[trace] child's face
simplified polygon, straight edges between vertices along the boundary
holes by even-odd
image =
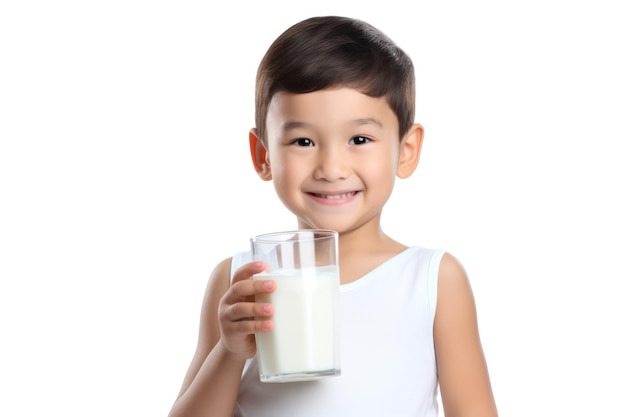
[[[317,228],[332,229],[341,233],[353,230],[378,220],[384,205],[391,194],[397,172],[400,149],[397,119],[384,98],[373,98],[348,88],[342,88],[303,94],[278,93],[270,104],[267,117],[267,150],[271,175],[277,194],[287,208],[298,217],[298,228]]]

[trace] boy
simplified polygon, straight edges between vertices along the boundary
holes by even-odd
[[[414,74],[411,59],[380,31],[363,21],[331,16],[306,19],[288,29],[273,42],[260,64],[257,75],[255,127],[249,136],[253,165],[262,180],[271,180],[283,204],[296,216],[298,229],[330,229],[338,231],[341,290],[342,376],[315,381],[279,384],[260,383],[255,356],[254,333],[273,331],[273,305],[254,302],[254,295],[275,291],[276,282],[249,279],[266,267],[260,263],[250,263],[249,253],[239,253],[217,265],[209,281],[203,304],[197,349],[169,416],[437,416],[437,391],[439,387],[446,417],[498,415],[478,332],[475,305],[467,276],[457,260],[443,251],[404,245],[387,236],[381,229],[381,212],[393,189],[395,177],[408,178],[418,165],[424,129],[414,122]]]

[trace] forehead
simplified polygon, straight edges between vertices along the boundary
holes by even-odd
[[[368,96],[356,90],[348,88],[337,88],[299,94],[284,92],[277,93],[272,99],[268,108],[267,121],[268,134],[276,129],[283,130],[286,125],[295,124],[318,126],[335,126],[369,121],[382,127],[397,130],[398,124],[397,118],[384,97],[377,98]]]

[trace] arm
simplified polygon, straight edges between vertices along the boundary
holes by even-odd
[[[445,254],[442,259],[439,272],[437,304],[434,327],[434,335],[442,403],[446,417],[496,417],[497,413],[486,362],[483,352],[478,329],[476,307],[469,281],[463,268],[457,260],[449,254]]]
[[[274,313],[271,305],[253,303],[254,294],[272,292],[276,284],[272,280],[266,285],[262,282],[250,279],[253,274],[260,272],[266,267],[261,264],[252,263],[242,266],[234,275],[232,285],[230,283],[230,258],[217,265],[210,278],[205,293],[201,313],[198,343],[178,396],[170,412],[169,417],[216,416],[232,416],[243,369],[246,359],[251,358],[256,352],[254,332],[271,330],[273,323],[268,319]]]

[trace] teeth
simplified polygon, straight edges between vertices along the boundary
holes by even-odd
[[[335,194],[331,195],[325,194],[314,194],[318,197],[328,199],[339,199],[348,198],[356,194],[356,192],[347,192],[349,193]]]

